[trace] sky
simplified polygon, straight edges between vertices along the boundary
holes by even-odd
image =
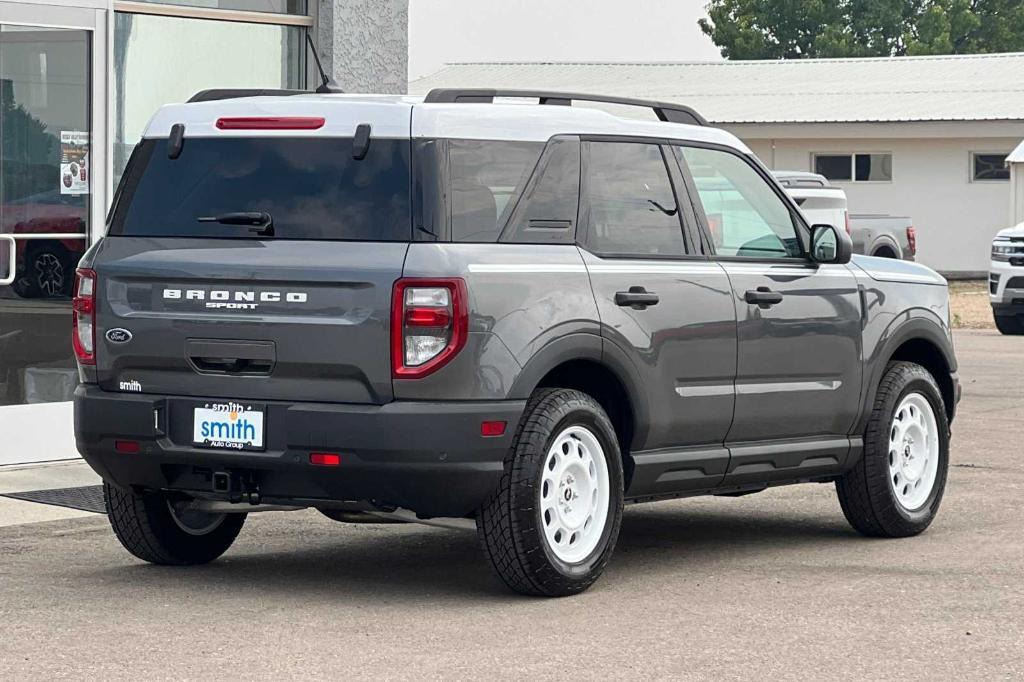
[[[696,21],[703,16],[707,0],[409,0],[409,76],[411,80],[436,72],[447,62],[466,61],[597,61],[601,60],[624,61],[721,60],[718,49],[699,29]]]

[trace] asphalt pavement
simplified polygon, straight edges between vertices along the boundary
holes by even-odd
[[[616,554],[602,579],[586,594],[556,601],[510,595],[488,572],[473,533],[414,525],[355,526],[333,522],[312,511],[251,514],[238,541],[221,560],[207,566],[183,569],[148,566],[123,552],[102,516],[73,513],[62,519],[35,518],[20,505],[21,516],[4,527],[0,506],[0,677],[7,679],[322,679],[363,676],[388,679],[476,678],[581,680],[603,678],[746,679],[1007,679],[1024,677],[1024,449],[1020,436],[1024,415],[1024,338],[1001,337],[992,332],[962,332],[956,339],[965,394],[953,430],[952,467],[942,512],[926,534],[906,540],[868,540],[856,535],[844,521],[832,485],[812,484],[775,489],[742,498],[698,498],[627,508]]]

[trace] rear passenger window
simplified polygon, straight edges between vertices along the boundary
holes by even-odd
[[[679,212],[665,159],[659,145],[642,143],[587,142],[586,173],[589,216],[587,231],[587,245],[596,252],[606,254],[648,256],[673,256],[685,254],[685,249]]]
[[[496,242],[499,234],[540,157],[544,144],[539,142],[512,142],[481,140],[450,140],[449,145],[449,160],[451,195],[451,240],[457,242]]]

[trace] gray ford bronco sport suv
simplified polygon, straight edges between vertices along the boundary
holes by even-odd
[[[555,597],[581,592],[597,579],[614,551],[624,504],[700,495],[740,496],[787,483],[834,482],[845,518],[865,536],[901,537],[923,532],[937,512],[946,482],[951,422],[959,395],[945,280],[920,264],[855,256],[842,226],[806,225],[793,202],[743,143],[681,105],[545,92],[437,89],[423,98],[211,91],[158,111],[132,155],[111,209],[107,235],[85,254],[76,279],[73,338],[82,380],[75,394],[75,428],[79,452],[103,478],[110,523],[128,552],[149,562],[180,565],[210,562],[231,546],[249,512],[313,507],[340,521],[379,520],[380,516],[475,525],[488,562],[510,589]],[[572,103],[586,100],[649,108],[651,121],[627,118]]]

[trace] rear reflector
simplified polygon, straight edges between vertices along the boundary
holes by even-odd
[[[910,252],[912,255],[916,255],[917,248],[916,233],[914,226],[908,226],[906,229],[906,235]]]
[[[506,421],[485,421],[481,423],[481,436],[488,437],[495,437],[504,435],[506,428]]]
[[[322,117],[231,117],[229,118],[219,118],[216,123],[217,128],[223,130],[314,130],[323,127],[326,120]]]
[[[137,454],[140,450],[140,443],[137,441],[119,440],[115,442],[115,450],[120,453],[125,454]]]
[[[339,466],[341,462],[341,458],[339,454],[333,453],[315,453],[310,453],[310,463],[319,466]]]

